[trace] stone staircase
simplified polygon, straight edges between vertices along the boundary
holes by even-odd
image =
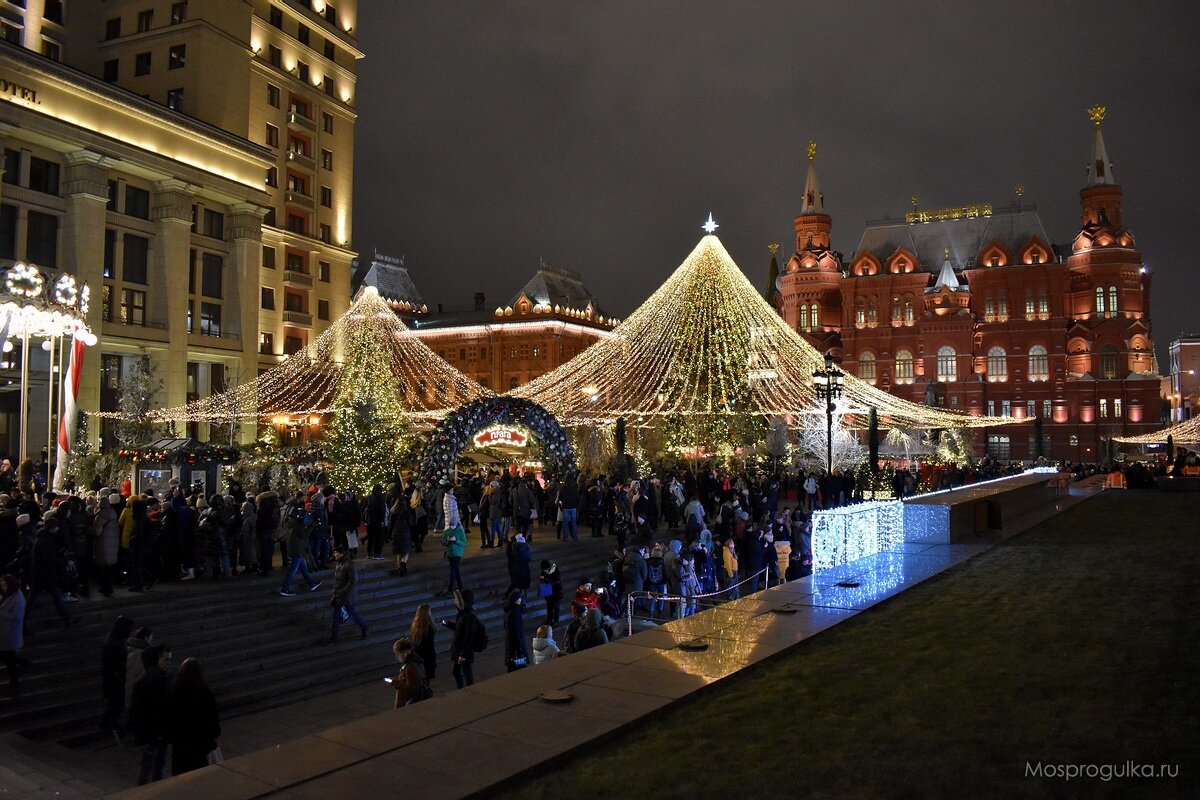
[[[323,645],[330,627],[330,570],[316,574],[325,584],[310,594],[300,578],[294,585],[297,597],[279,597],[280,570],[269,577],[245,576],[218,582],[203,581],[158,585],[149,594],[133,595],[119,589],[112,599],[88,599],[70,607],[79,622],[66,630],[45,600],[36,611],[24,653],[33,664],[22,680],[22,698],[0,700],[0,730],[74,749],[112,740],[97,724],[104,705],[100,696],[99,659],[103,639],[118,613],[132,618],[136,626],[146,625],[173,651],[175,664],[190,656],[203,660],[207,680],[217,696],[223,719],[297,702],[327,687],[340,689],[377,680],[396,668],[389,643],[406,633],[418,603],[430,602],[435,620],[454,617],[453,598],[434,595],[445,588],[448,570],[432,534],[423,553],[412,554],[407,577],[388,576],[392,561],[358,561],[360,582],[356,610],[370,624],[369,638],[361,640],[356,625],[344,625],[337,645]],[[509,581],[503,548],[480,550],[474,538],[461,567],[465,586],[476,592],[475,610],[489,631],[490,649],[503,647],[501,596]],[[580,576],[598,576],[615,546],[615,538],[583,539],[576,543],[555,541],[552,529],[536,531],[531,568],[535,577],[541,558],[557,561],[568,598]],[[531,611],[527,623],[529,636],[542,607],[534,587],[527,596]],[[440,635],[439,648],[448,647],[448,636]]]

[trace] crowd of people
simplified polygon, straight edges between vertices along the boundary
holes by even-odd
[[[290,598],[303,586],[312,592],[331,581],[329,643],[336,642],[342,625],[354,622],[365,639],[370,627],[356,610],[359,561],[392,559],[391,576],[405,577],[410,560],[435,534],[448,570],[443,596],[453,596],[455,615],[435,623],[428,603],[419,606],[408,635],[392,645],[399,669],[392,680],[397,707],[428,698],[438,665],[437,629],[448,629],[449,670],[460,688],[474,682],[474,659],[488,647],[488,632],[475,611],[475,593],[463,575],[462,560],[473,539],[481,550],[503,548],[509,577],[502,599],[504,665],[509,672],[605,643],[620,633],[626,608],[649,621],[683,617],[712,604],[811,573],[811,513],[855,502],[876,492],[860,471],[767,472],[669,471],[646,477],[568,474],[543,478],[484,471],[429,487],[400,474],[364,494],[334,488],[319,470],[301,488],[283,494],[264,484],[255,493],[233,483],[217,494],[172,482],[159,497],[133,493],[128,484],[59,496],[5,461],[0,468],[0,649],[13,695],[19,696],[19,677],[29,665],[21,653],[31,618],[43,597],[51,602],[65,626],[72,624],[71,604],[95,591],[110,597],[119,589],[139,594],[164,581],[231,580],[280,573],[279,594]],[[139,783],[163,777],[169,747],[173,773],[197,768],[219,756],[216,705],[197,660],[186,658],[172,676],[170,649],[120,616],[103,646],[104,725],[122,741],[144,747]],[[895,497],[1002,477],[1020,468],[985,460],[967,469],[950,466],[890,470],[883,482]],[[534,558],[534,538],[552,535],[558,540],[612,537],[612,553],[588,576],[566,581],[554,560]],[[1088,467],[1069,465],[1082,477]]]

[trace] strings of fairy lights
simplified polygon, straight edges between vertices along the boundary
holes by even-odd
[[[1135,436],[1115,437],[1116,441],[1126,444],[1144,445],[1151,444],[1166,444],[1168,436],[1172,437],[1172,441],[1177,444],[1195,444],[1200,443],[1200,417],[1194,417],[1187,420],[1150,433]]]
[[[370,341],[372,357],[385,360],[395,393],[408,416],[435,419],[464,403],[492,393],[439,357],[404,325],[373,288],[368,287],[350,309],[310,344],[254,380],[215,395],[183,405],[151,411],[149,416],[157,422],[226,422],[232,420],[333,413],[345,403],[345,398],[364,394],[342,386],[344,379],[354,383],[356,371],[343,369],[348,342]],[[119,412],[99,416],[120,416]]]
[[[569,362],[510,393],[542,404],[567,424],[611,421],[619,417],[639,422],[674,415],[711,415],[756,413],[765,417],[825,414],[812,386],[812,372],[824,365],[824,357],[786,324],[749,282],[715,235],[706,235],[669,279],[605,339],[595,343]],[[863,425],[868,407],[876,407],[882,427],[981,427],[1015,423],[1013,418],[975,416],[907,402],[848,374],[837,413],[847,415],[846,424]],[[748,408],[736,400],[744,397]]]

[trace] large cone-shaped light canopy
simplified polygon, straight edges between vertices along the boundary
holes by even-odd
[[[439,418],[460,405],[492,393],[444,361],[408,329],[372,287],[367,287],[350,308],[313,342],[256,379],[210,397],[181,406],[153,411],[149,416],[158,421],[190,421],[227,422],[231,420],[321,414],[337,411],[338,404],[359,395],[354,386],[340,387],[343,380],[352,381],[362,370],[346,369],[345,360],[349,352],[388,363],[394,390],[405,412],[412,417]]]
[[[539,403],[568,423],[692,415],[759,414],[770,417],[809,414],[819,405],[813,384],[813,371],[824,367],[824,356],[788,326],[752,286],[715,235],[705,235],[684,262],[654,294],[610,333],[567,363],[510,393]],[[839,414],[864,415],[874,405],[884,425],[919,428],[1000,425],[1017,420],[966,415],[904,401],[847,374]]]

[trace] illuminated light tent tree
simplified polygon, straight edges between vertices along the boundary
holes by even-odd
[[[562,366],[511,392],[541,404],[569,425],[608,424],[623,416],[632,426],[665,426],[676,450],[699,449],[709,454],[726,453],[750,439],[765,437],[769,418],[783,417],[799,428],[824,427],[824,404],[815,397],[813,373],[824,366],[824,357],[789,326],[752,286],[715,235],[711,216],[704,238],[660,288],[610,334]],[[967,415],[907,402],[847,374],[838,411],[847,427],[865,427],[868,408],[877,407],[882,427],[937,428],[994,426],[1015,423],[1015,419]]]
[[[1153,432],[1136,436],[1114,437],[1116,442],[1135,445],[1166,445],[1170,436],[1174,445],[1190,445],[1194,447],[1200,444],[1200,417],[1194,417],[1184,421]]]
[[[391,474],[398,453],[402,452],[412,423],[431,424],[462,404],[493,394],[454,368],[417,338],[389,308],[373,287],[367,287],[351,307],[314,341],[256,379],[218,394],[176,407],[153,410],[146,415],[157,422],[187,422],[232,423],[240,421],[267,421],[283,417],[309,419],[316,415],[331,415],[325,446],[335,463],[334,476],[343,485],[367,488]]]

